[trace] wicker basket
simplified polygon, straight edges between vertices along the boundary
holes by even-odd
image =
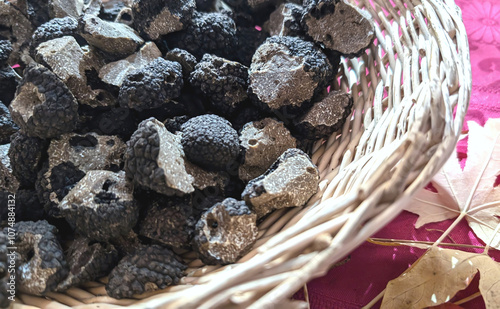
[[[136,308],[219,308],[223,306],[249,308],[296,307],[301,305],[287,299],[311,279],[325,274],[330,267],[398,215],[413,194],[424,186],[441,167],[454,150],[469,102],[471,86],[471,76],[468,43],[460,11],[452,0],[361,0],[357,5],[371,14],[376,22],[376,40],[361,58],[343,59],[336,88],[353,93],[355,111],[342,130],[325,141],[318,141],[313,148],[313,162],[318,165],[321,175],[320,190],[305,207],[279,210],[261,222],[259,238],[253,250],[240,260],[238,264],[225,266],[205,266],[190,252],[180,252],[190,262],[187,276],[178,285],[147,295],[140,295],[136,299],[116,300],[106,296],[103,282],[90,282],[79,288],[73,288],[64,293],[50,293],[44,298],[22,294],[17,297],[14,308],[26,308],[33,306],[47,308],[64,308],[71,305],[80,308],[112,308],[132,305]]]

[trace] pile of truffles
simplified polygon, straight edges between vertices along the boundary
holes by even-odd
[[[16,247],[16,279],[19,291],[36,295],[63,290],[109,275],[106,291],[114,298],[125,298],[178,283],[187,268],[183,253],[193,249],[205,264],[233,264],[251,249],[258,236],[258,223],[275,209],[303,206],[318,190],[319,172],[308,155],[312,142],[328,137],[339,130],[352,111],[352,97],[346,93],[328,90],[336,81],[341,56],[354,57],[364,51],[374,39],[374,26],[368,15],[344,0],[218,0],[66,0],[0,0],[0,214],[2,221],[0,232],[0,287],[6,284],[4,252],[7,245]],[[15,197],[15,224],[7,219],[13,216],[8,201]],[[0,289],[0,304],[6,304],[5,289]],[[10,228],[17,231],[16,237],[8,238]]]

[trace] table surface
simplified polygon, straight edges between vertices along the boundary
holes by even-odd
[[[311,309],[326,308],[358,308],[368,303],[384,289],[388,281],[397,277],[422,255],[424,250],[404,246],[392,247],[377,245],[366,242],[350,254],[350,260],[344,264],[330,270],[327,275],[309,282],[307,286]],[[479,1],[454,0],[461,9],[469,40],[472,75],[472,91],[469,109],[465,121],[474,121],[482,125],[490,118],[500,118],[500,0]],[[436,241],[445,229],[451,224],[453,220],[426,225],[416,230],[414,226],[418,216],[405,211],[372,237],[432,241]],[[474,234],[463,219],[450,235],[452,241],[463,244],[484,245]],[[478,291],[478,280],[477,275],[470,286],[457,294],[456,299],[461,299]],[[457,144],[457,155],[463,162],[467,156],[467,139]],[[484,302],[480,297],[461,305],[464,308],[484,308]],[[496,261],[500,261],[500,252],[491,249],[490,254]],[[304,300],[304,291],[299,291],[295,297]],[[467,130],[466,122],[463,130]],[[475,252],[483,252],[478,248]]]

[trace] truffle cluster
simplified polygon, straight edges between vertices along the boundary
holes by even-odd
[[[343,0],[307,0],[302,1],[198,0],[160,1],[152,0],[70,1],[0,1],[0,256],[0,307],[5,305],[5,255],[8,199],[15,195],[16,209],[15,240],[18,291],[39,295],[60,291],[108,275],[106,290],[111,297],[124,298],[178,284],[193,256],[178,256],[179,251],[194,250],[205,264],[226,264],[236,262],[251,249],[258,237],[258,222],[277,208],[302,206],[317,192],[320,173],[309,157],[307,145],[338,132],[350,114],[353,103],[350,94],[327,90],[336,77],[341,56],[356,56],[370,45],[374,37],[373,23],[362,11]]]

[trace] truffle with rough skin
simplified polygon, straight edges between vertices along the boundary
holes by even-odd
[[[283,123],[271,118],[266,118],[259,121],[255,121],[247,124],[243,127],[240,133],[240,145],[244,152],[243,161],[239,168],[239,178],[244,181],[248,181],[257,177],[264,173],[276,160],[280,155],[288,149],[297,147],[297,142]]]
[[[323,138],[327,138],[334,132],[340,129],[346,120],[351,111],[353,100],[351,95],[342,91],[332,91],[323,99],[315,103],[314,104],[309,111],[295,121],[294,126],[297,135],[303,138],[313,140]]]
[[[44,203],[48,213],[53,216],[59,216],[59,212],[57,206],[59,203],[80,179],[82,179],[89,170],[111,170],[115,171],[119,170],[122,163],[122,157],[126,147],[125,143],[117,136],[111,136],[97,135],[96,133],[78,134],[70,133],[62,136],[58,139],[52,140],[47,151],[48,155],[48,159],[44,164],[38,175],[36,187],[40,200]]]
[[[283,118],[293,118],[301,113],[309,107],[312,100],[317,94],[324,90],[334,75],[332,66],[323,52],[312,43],[296,37],[280,36],[274,36],[267,39],[257,50],[252,59],[252,63],[249,70],[249,84],[248,91],[250,96],[257,105],[265,109],[279,112]]]
[[[266,31],[261,30],[257,30],[253,24],[249,26],[237,26],[237,39],[236,58],[239,62],[246,66],[250,65],[253,56],[258,47],[266,40],[269,35]]]
[[[195,70],[190,75],[190,82],[194,87],[200,91],[206,96],[210,98],[211,105],[216,111],[225,115],[231,115],[247,98],[247,91],[248,68],[240,63],[232,61],[210,54],[205,54],[200,62],[195,66]]]
[[[297,36],[301,37],[304,36],[304,32],[300,23],[302,17],[304,13],[303,6],[293,3],[282,3],[270,16],[269,21],[264,24],[264,28],[268,31],[271,36],[277,35],[286,36]]]
[[[272,165],[265,173],[249,182],[243,192],[241,196],[252,208],[260,218],[274,210],[289,207],[298,207],[304,205],[309,199],[313,195],[317,192],[319,181],[319,172],[316,166],[312,162],[308,155],[295,147],[284,152]]]
[[[7,107],[0,101],[0,144],[4,144],[9,143],[11,135],[12,135],[17,132],[19,128],[17,126],[13,121],[9,111]]]
[[[185,49],[199,59],[206,53],[210,53],[222,57],[231,57],[237,44],[236,30],[236,26],[233,20],[225,14],[215,12],[209,13],[195,12],[191,21],[185,29],[167,36],[169,43],[174,47]]]
[[[79,237],[73,241],[66,251],[66,258],[69,270],[68,276],[57,286],[57,291],[64,291],[71,287],[106,276],[118,262],[118,252],[112,244],[96,242],[84,237]]]
[[[219,116],[210,114],[206,114],[192,118],[182,125],[181,129],[182,135],[182,145],[187,158],[192,162],[200,166],[210,170],[224,170],[237,159],[240,152],[239,145],[238,134],[227,120]]]
[[[67,87],[56,75],[46,68],[37,64],[30,64],[26,69],[23,78],[16,91],[16,95],[9,107],[13,119],[20,128],[29,136],[35,136],[41,138],[53,138],[72,131],[76,126],[78,119],[78,104],[74,96]]]
[[[166,53],[165,58],[166,59],[168,60],[177,62],[181,64],[184,78],[187,79],[191,73],[195,68],[197,61],[196,57],[192,55],[192,54],[185,50],[177,48],[174,48]]]
[[[68,193],[62,200],[58,206],[61,214],[75,230],[79,234],[87,237],[92,240],[105,241],[119,236],[128,234],[137,221],[139,208],[133,196],[133,188],[132,184],[126,181],[125,173],[121,171],[117,173],[101,170],[92,170],[87,173]]]
[[[0,101],[7,106],[8,106],[14,98],[18,82],[16,74],[12,68],[7,65],[3,65],[5,66],[0,66]]]
[[[124,257],[112,271],[109,276],[109,280],[106,286],[106,290],[110,297],[119,299],[124,298],[129,298],[136,295],[164,288],[171,285],[177,284],[179,280],[184,274],[186,267],[178,256],[169,249],[155,245],[141,247],[134,253]]]
[[[47,141],[36,137],[29,137],[21,132],[17,132],[12,137],[9,151],[8,153],[13,174],[19,180],[21,187],[33,187],[37,178],[37,174],[41,167],[42,161],[45,155],[47,146],[48,145]]]
[[[305,10],[301,20],[302,25],[307,34],[316,42],[323,44],[326,48],[340,53],[346,56],[351,57],[359,56],[373,41],[375,37],[375,30],[373,21],[369,14],[344,0],[304,0],[304,6]]]
[[[143,217],[138,224],[139,228],[138,234],[167,245],[177,248],[184,248],[189,247],[196,223],[196,219],[193,214],[190,196],[180,197],[169,197],[152,192],[152,193],[147,192],[148,197],[142,200],[148,204],[143,207]]]
[[[244,202],[231,198],[227,198],[221,202],[214,205],[203,214],[196,225],[195,235],[193,241],[193,245],[203,262],[209,264],[225,264],[234,263],[248,251],[256,240],[258,235],[257,220],[257,216]]]
[[[8,240],[7,235],[0,231],[0,308],[8,308],[10,304],[9,296],[11,296],[9,292],[8,293],[9,287],[8,264]]]
[[[255,107],[255,105],[248,101],[241,105],[239,109],[235,112],[233,116],[230,120],[234,128],[239,131],[243,128],[244,125],[250,122],[261,120],[267,117],[272,117],[272,114],[264,111]]]
[[[38,45],[42,43],[53,39],[60,38],[66,36],[73,36],[81,41],[82,39],[77,33],[78,23],[76,19],[70,16],[62,18],[55,18],[39,26],[34,32],[30,43],[30,47],[34,50]]]
[[[143,67],[135,70],[129,73],[124,80],[120,88],[118,100],[120,106],[135,109],[139,111],[146,109],[158,108],[167,103],[172,99],[179,96],[183,85],[182,68],[178,62],[169,61],[162,58],[158,58]]]
[[[125,155],[125,165],[124,169],[128,178],[136,184],[144,188],[150,189],[162,194],[169,195],[181,195],[193,192],[193,177],[186,172],[184,161],[184,152],[181,144],[180,137],[169,132],[162,123],[152,117],[141,122],[129,141],[127,143],[127,149]]]
[[[68,270],[63,251],[56,236],[58,231],[57,228],[49,224],[46,220],[36,222],[30,221],[24,221],[16,223],[13,228],[16,232],[13,247],[16,247],[16,276],[17,286],[20,292],[29,293],[35,295],[43,295],[49,292],[54,291],[58,284],[66,277]]]
[[[45,215],[43,206],[38,199],[37,192],[33,189],[19,189],[15,192],[11,192],[15,195],[15,218],[17,222],[24,221],[37,221],[43,219],[44,215]],[[7,212],[0,211],[1,216],[0,217],[1,220],[8,220]],[[0,206],[1,208],[5,207],[5,210],[7,210],[7,202],[5,202],[5,205]]]
[[[176,133],[180,131],[181,131],[181,126],[190,119],[188,116],[184,115],[180,116],[174,116],[176,117],[166,119],[163,123],[166,129],[170,132],[175,134]]]
[[[132,6],[132,13],[134,17],[134,26],[143,36],[155,41],[161,36],[184,29],[191,19],[196,6],[195,0],[160,1],[152,0],[136,0]]]
[[[7,40],[0,40],[0,67],[4,67],[6,65],[11,53],[12,53],[13,50],[11,42]]]

